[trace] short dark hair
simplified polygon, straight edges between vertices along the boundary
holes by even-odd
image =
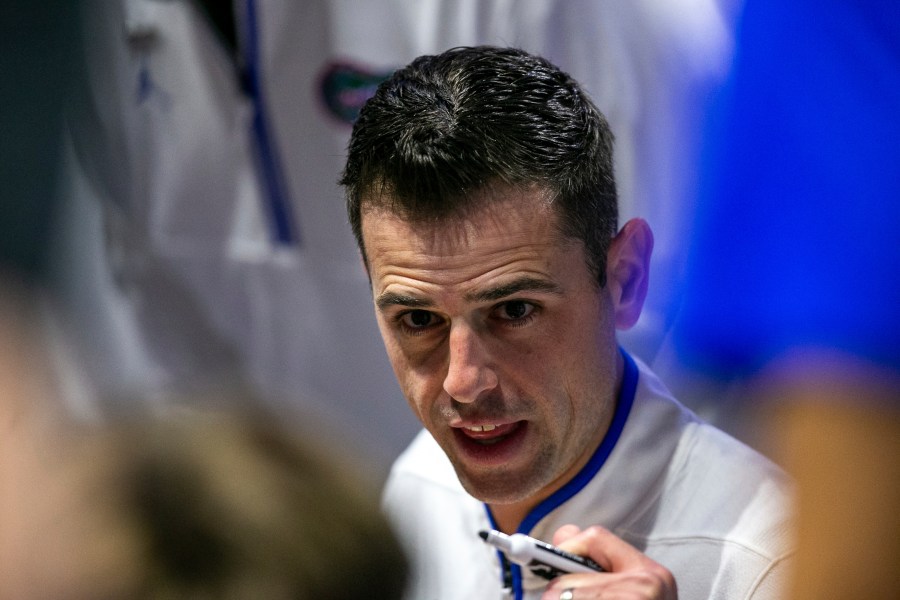
[[[612,157],[613,136],[606,120],[575,80],[548,61],[518,49],[482,46],[454,48],[438,55],[421,56],[383,82],[362,109],[351,136],[346,165],[339,184],[345,186],[348,215],[358,245],[366,261],[361,221],[363,208],[385,208],[407,219],[427,221],[462,214],[469,208],[474,193],[496,184],[519,186],[538,184],[550,192],[559,209],[561,233],[584,242],[589,267],[594,271],[601,286],[605,284],[606,253],[617,228],[617,200]]]

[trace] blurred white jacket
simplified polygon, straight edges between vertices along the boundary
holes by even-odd
[[[185,0],[88,0],[84,26],[89,68],[82,94],[73,101],[59,270],[66,308],[62,330],[74,330],[81,341],[74,350],[58,352],[69,404],[82,412],[97,413],[97,398],[136,394],[151,403],[162,393],[187,391],[242,374],[279,410],[311,412],[386,467],[417,429],[385,358],[373,316],[368,285],[346,219],[339,178],[354,111],[381,77],[420,54],[480,43],[518,46],[550,58],[582,83],[609,119],[615,132],[622,219],[643,215],[655,230],[654,281],[644,319],[622,342],[648,360],[664,330],[668,285],[679,263],[699,97],[720,77],[729,44],[729,16],[711,0],[600,2],[585,0],[238,0],[232,3],[236,45],[230,47],[196,3]]]

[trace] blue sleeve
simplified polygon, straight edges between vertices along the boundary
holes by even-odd
[[[900,370],[900,112],[900,3],[895,0],[747,0],[740,26],[732,75],[709,117],[693,246],[674,334],[679,351],[689,364],[727,375],[746,375],[788,349],[802,347],[835,348]]]

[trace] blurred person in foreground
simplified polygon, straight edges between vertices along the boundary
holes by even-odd
[[[892,0],[778,2],[773,0],[748,0],[741,17],[733,73],[710,120],[695,244],[676,332],[683,363],[718,378],[738,378],[752,396],[755,412],[764,413],[763,426],[772,428],[775,456],[798,480],[798,560],[789,595],[795,599],[900,597],[900,243],[900,4]]]
[[[383,502],[413,560],[414,572],[410,598],[530,598],[581,600],[615,594],[638,598],[774,598],[789,556],[788,523],[789,481],[772,462],[702,421],[673,399],[654,374],[618,346],[615,333],[636,323],[646,294],[652,235],[645,221],[635,218],[618,229],[611,135],[607,122],[577,83],[546,60],[515,49],[471,46],[419,58],[384,82],[364,107],[354,127],[342,183],[346,186],[350,221],[370,277],[376,318],[393,368],[409,404],[425,428],[393,466]],[[482,542],[477,532],[488,528],[526,533],[579,552],[587,546],[607,573],[561,576],[549,582],[505,559]]]
[[[407,562],[361,475],[320,439],[302,439],[265,417],[246,412],[256,399],[234,392],[228,397],[243,409],[195,410],[91,426],[74,423],[60,401],[58,385],[43,333],[39,305],[48,296],[49,253],[55,233],[53,223],[59,205],[57,184],[63,105],[71,80],[79,75],[78,2],[70,0],[40,2],[0,2],[0,66],[6,82],[0,88],[0,386],[0,600],[197,599],[396,599],[403,591]],[[207,402],[201,398],[186,398],[190,404]]]
[[[90,429],[48,425],[13,430],[17,453],[3,473],[0,520],[0,596],[3,600],[174,599],[395,599],[404,592],[406,559],[360,475],[317,438],[302,438],[257,415],[221,410],[193,409]]]

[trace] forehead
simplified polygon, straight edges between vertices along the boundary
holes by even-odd
[[[424,222],[404,218],[384,209],[371,208],[362,212],[362,232],[371,278],[376,294],[391,285],[429,286],[476,285],[480,281],[510,275],[550,276],[563,256],[581,249],[581,244],[562,236],[558,226],[558,215],[548,193],[538,188],[503,188],[488,191],[489,197],[465,214],[441,220]]]

